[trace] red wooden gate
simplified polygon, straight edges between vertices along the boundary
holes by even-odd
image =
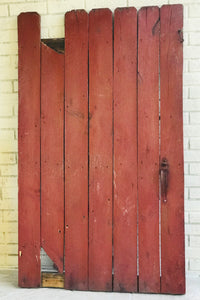
[[[185,294],[184,213],[182,94],[182,43],[183,9],[181,5],[166,5],[161,8],[155,7],[144,7],[137,13],[136,8],[121,8],[115,10],[113,24],[111,11],[107,9],[92,10],[89,14],[82,10],[68,12],[65,16],[65,49],[56,52],[40,40],[40,16],[35,13],[21,13],[18,19],[19,57],[19,270],[19,283],[20,287],[61,286],[67,289],[105,291]],[[43,247],[58,269],[58,273],[53,275],[41,274],[40,251]]]

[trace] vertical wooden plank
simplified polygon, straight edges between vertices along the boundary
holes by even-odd
[[[133,292],[137,291],[137,12],[135,8],[115,9],[114,22],[114,233],[114,287],[114,291],[120,291]]]
[[[139,292],[151,292],[156,293],[160,292],[160,276],[159,253],[159,7],[144,7],[139,11],[138,18],[138,204],[139,246]]]
[[[183,18],[183,9],[182,5],[166,5],[161,8],[161,28],[160,51],[160,65],[161,87],[161,158],[167,158],[169,164],[168,181],[168,189],[166,197],[162,196],[161,203],[161,293],[185,294],[185,264],[184,241],[184,193],[183,148],[183,128],[182,105],[182,80],[183,58],[183,40],[182,36]]]
[[[83,9],[66,13],[65,18],[65,226],[65,288],[69,289],[84,290],[88,290],[88,19],[88,15]]]
[[[113,84],[112,65],[112,12],[108,9],[100,9],[98,10],[92,10],[89,15],[89,92],[90,96],[89,101],[89,114],[90,118],[89,125],[89,289],[92,290],[112,291],[112,88]]]
[[[42,42],[41,47],[41,245],[48,255],[58,268],[59,272],[63,273],[64,247],[64,160],[64,78],[64,55],[58,53],[44,44]]]
[[[19,202],[18,206],[19,220],[19,274],[18,278],[19,286],[24,287],[40,287],[40,16],[36,13],[23,13],[18,16],[18,30],[19,52],[19,109],[18,150],[18,157],[19,161],[18,168],[18,183],[19,189],[18,196]]]

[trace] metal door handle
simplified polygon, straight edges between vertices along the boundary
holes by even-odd
[[[161,194],[163,201],[163,202],[167,202],[167,198],[168,184],[168,179],[169,167],[168,160],[166,158],[162,158],[160,165],[160,173],[161,189]]]

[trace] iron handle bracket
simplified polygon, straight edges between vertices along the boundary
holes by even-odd
[[[167,198],[168,184],[169,165],[167,158],[163,157],[160,163],[160,174],[161,190],[161,194],[163,201],[163,202],[167,202]]]

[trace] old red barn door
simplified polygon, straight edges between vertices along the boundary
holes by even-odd
[[[89,14],[83,10],[74,10],[65,14],[65,39],[40,40],[40,16],[35,13],[21,13],[18,19],[19,57],[19,269],[19,287],[60,287],[73,290],[185,294],[184,211],[183,149],[182,94],[183,39],[182,35],[183,17],[183,7],[179,5],[166,5],[161,8],[157,7],[142,7],[138,12],[133,7],[116,9],[113,16],[109,9],[92,10]],[[45,272],[41,264],[40,251],[42,247],[54,265],[53,272]]]

